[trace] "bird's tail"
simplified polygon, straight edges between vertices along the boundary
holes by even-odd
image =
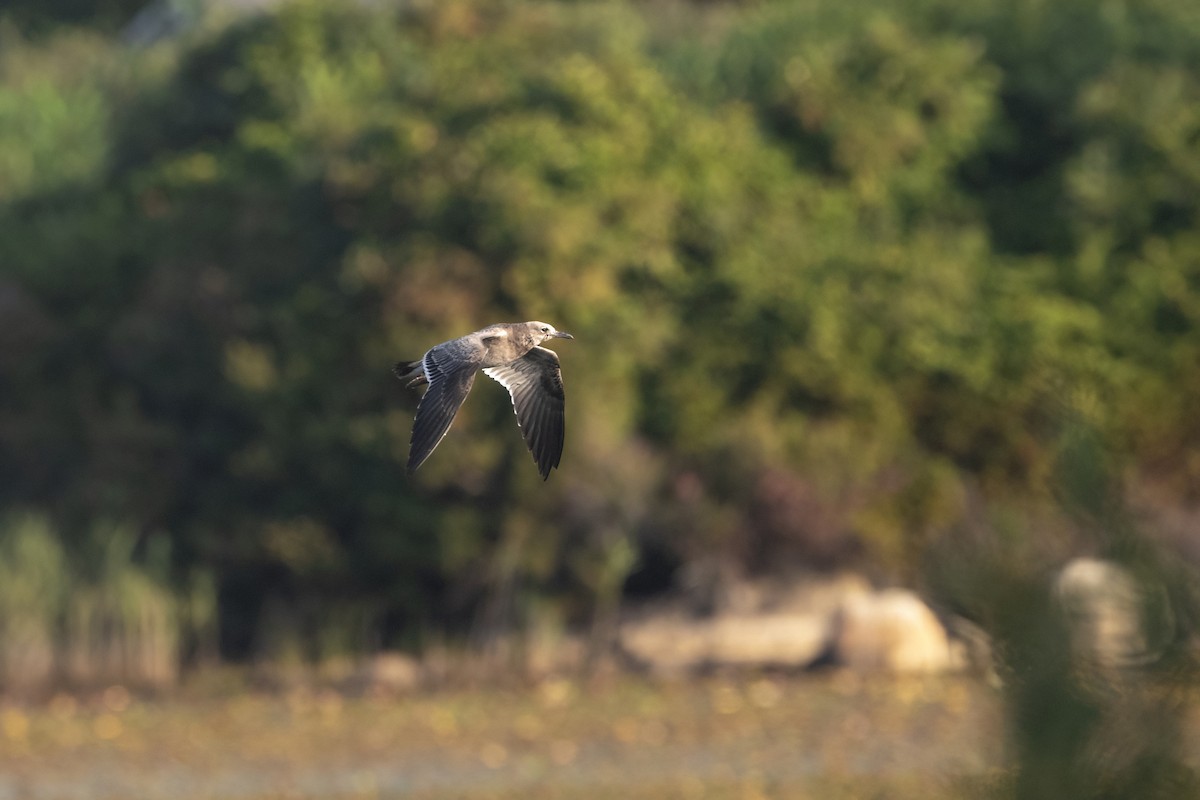
[[[407,385],[409,387],[413,387],[428,383],[423,368],[423,363],[420,359],[416,361],[399,361],[394,364],[392,370],[396,377],[402,380],[411,378]]]

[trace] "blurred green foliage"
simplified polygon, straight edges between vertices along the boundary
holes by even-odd
[[[205,632],[204,617],[214,614],[213,598],[194,593],[189,602],[176,595],[170,584],[165,539],[151,540],[147,558],[135,561],[133,554],[136,539],[131,530],[111,525],[94,526],[83,548],[69,553],[47,519],[39,514],[9,515],[0,522],[0,682],[7,690],[42,691],[52,681],[74,686],[92,686],[119,681],[145,688],[159,688],[171,685],[177,677],[184,636]]]
[[[1053,474],[1063,414],[1083,416],[1126,476],[1175,508],[1195,501],[1200,472],[1200,16],[1190,2],[800,1],[724,6],[459,0],[397,4],[293,2],[230,20],[210,20],[172,40],[139,49],[123,44],[106,21],[75,16],[62,26],[27,3],[0,17],[0,505],[45,512],[70,553],[90,547],[97,519],[121,520],[132,563],[149,564],[153,532],[171,543],[164,579],[186,598],[195,574],[212,575],[225,653],[242,656],[278,634],[280,608],[307,652],[410,643],[430,626],[526,621],[550,600],[561,618],[600,624],[624,576],[662,586],[674,565],[715,551],[751,569],[864,560],[886,574],[910,575],[929,540],[970,518],[978,498],[1036,509],[1055,502]],[[481,383],[436,455],[415,477],[402,472],[416,396],[390,377],[389,364],[492,321],[545,318],[578,337],[560,349],[570,405],[564,467],[545,485],[531,468],[500,387]]]
[[[1200,592],[1195,566],[1144,533],[1122,495],[1118,462],[1109,456],[1096,428],[1081,414],[1065,414],[1052,480],[1065,516],[1034,525],[1009,509],[960,528],[928,547],[923,578],[941,603],[986,629],[1004,699],[1012,767],[990,797],[1180,798],[1200,796],[1200,775],[1190,757],[1197,668],[1195,641]],[[1076,559],[1064,570],[1062,564],[1082,552],[1104,560]],[[1126,608],[1128,627],[1116,622]]]

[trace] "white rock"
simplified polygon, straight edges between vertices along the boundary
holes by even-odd
[[[810,666],[828,652],[837,610],[847,597],[869,592],[869,585],[860,576],[849,576],[733,582],[718,593],[720,604],[712,616],[698,617],[679,606],[647,610],[621,624],[619,640],[624,655],[655,672],[670,673],[693,671],[703,667],[776,667],[799,669]]]
[[[962,655],[955,652],[944,627],[929,607],[912,591],[891,589],[875,593],[852,595],[842,604],[834,637],[833,655],[836,662],[857,671],[877,671],[901,673],[940,672],[961,666]]]
[[[1068,563],[1059,574],[1055,583],[1055,594],[1069,626],[1072,650],[1079,658],[1107,667],[1127,665],[1144,661],[1148,656],[1149,647],[1142,626],[1142,591],[1128,570],[1112,562],[1090,558],[1077,558]]]
[[[373,656],[364,663],[356,676],[356,682],[364,692],[388,694],[408,692],[418,687],[422,679],[422,668],[417,660],[407,655],[396,652],[384,652]]]

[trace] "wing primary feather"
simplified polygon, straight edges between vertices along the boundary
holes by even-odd
[[[558,358],[551,350],[536,347],[523,357],[500,367],[487,368],[483,371],[508,389],[521,432],[543,479],[547,479],[551,470],[560,464],[563,446],[564,424],[564,395]]]
[[[431,384],[419,403],[410,441],[410,452],[407,466],[408,472],[415,472],[441,442],[451,426],[474,381],[475,365],[469,364],[447,372],[439,366],[430,351],[423,360],[423,367]]]

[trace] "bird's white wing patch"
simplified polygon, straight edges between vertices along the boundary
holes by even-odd
[[[514,381],[519,380],[520,375],[513,370],[503,367],[489,367],[482,370],[484,373],[498,382],[511,392]]]
[[[508,392],[515,412],[517,409],[517,402],[516,393],[521,385],[521,374],[514,370],[504,367],[489,367],[482,370],[487,376],[495,380],[503,386]],[[519,413],[518,415],[518,426],[522,428]]]
[[[550,469],[557,467],[561,458],[563,439],[563,417],[564,397],[557,356],[552,351],[536,347],[522,357],[502,366],[483,368],[484,373],[501,384],[509,391],[519,427],[543,478],[548,477]]]
[[[429,359],[430,351],[427,351],[422,360],[422,367],[427,383],[432,384],[433,382],[429,366],[430,358]]]

